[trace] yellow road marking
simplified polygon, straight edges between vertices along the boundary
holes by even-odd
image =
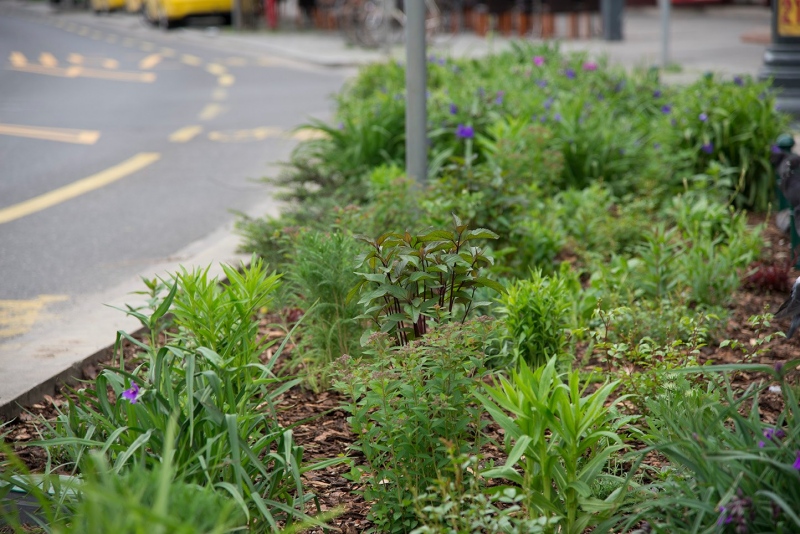
[[[160,50],[162,56],[170,58],[175,56],[176,54],[175,50],[170,48],[161,48],[161,52]]]
[[[228,64],[226,65],[240,67],[246,66],[247,62],[245,59],[237,57],[230,57],[224,61]]]
[[[19,52],[12,52],[9,58],[12,66],[17,67],[23,66],[27,64],[27,60],[23,54]]]
[[[23,72],[70,78],[83,77],[132,82],[150,83],[154,82],[156,78],[156,74],[152,72],[131,72],[123,71],[103,70],[87,68],[77,65],[66,68],[55,68],[32,64],[30,65],[16,66],[11,69]]]
[[[152,51],[155,49],[155,45],[153,43],[144,41],[146,42],[144,42],[140,43],[140,50],[145,51]]]
[[[83,130],[45,127],[37,127],[0,123],[0,134],[5,135],[38,139],[70,143],[91,145],[96,143],[100,136],[100,132],[92,130]]]
[[[41,53],[39,60],[40,64],[47,67],[57,67],[58,63],[57,59],[53,55],[49,53]]]
[[[235,81],[235,77],[229,74],[219,76],[218,80],[218,84],[223,87],[228,87],[232,85]]]
[[[70,63],[79,65],[83,64],[84,60],[83,56],[82,56],[78,54],[72,53],[68,55],[67,61]]]
[[[271,137],[275,137],[280,136],[283,132],[279,128],[265,127],[258,128],[247,130],[221,131],[217,131],[209,132],[208,137],[211,141],[228,142],[239,142],[261,140]]]
[[[162,57],[160,54],[151,54],[142,59],[139,63],[139,68],[142,70],[148,70],[153,68],[161,61]]]
[[[169,136],[169,140],[172,142],[188,142],[197,135],[202,132],[203,128],[200,126],[194,125],[196,126],[188,126],[180,129],[176,131]]]
[[[102,67],[106,68],[107,69],[117,69],[119,65],[118,61],[114,59],[104,59],[101,63]]]
[[[181,57],[181,61],[185,64],[194,66],[198,66],[203,62],[199,57],[187,54],[183,54]]]
[[[7,338],[27,333],[32,328],[41,312],[46,305],[57,302],[67,301],[69,297],[65,295],[40,295],[36,299],[28,300],[0,300],[0,338]]]
[[[219,101],[224,100],[227,98],[227,90],[223,88],[215,88],[213,92],[212,93],[212,99],[217,100]]]
[[[219,76],[226,74],[226,69],[223,65],[216,63],[211,63],[206,66],[206,71],[214,75]]]
[[[264,56],[259,58],[258,59],[257,61],[260,66],[273,66],[277,63],[275,59],[268,57]]]
[[[319,130],[309,129],[303,129],[292,133],[289,137],[294,139],[303,141],[317,139],[323,139],[329,137],[327,134]]]
[[[218,104],[211,103],[206,105],[197,117],[201,120],[210,120],[214,118],[218,115],[223,111],[223,107]]]
[[[111,34],[106,37],[106,42],[110,44],[113,44],[117,42],[118,40],[118,36],[113,34]]]
[[[161,158],[159,153],[140,153],[135,156],[119,164],[93,175],[34,198],[0,210],[0,225],[43,210],[107,185],[144,168]]]

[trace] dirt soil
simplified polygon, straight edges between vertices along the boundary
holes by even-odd
[[[734,339],[753,348],[758,338],[788,327],[788,321],[774,322],[770,332],[759,332],[747,321],[750,316],[764,313],[766,309],[774,313],[789,294],[791,284],[800,273],[790,266],[788,238],[771,223],[764,235],[767,246],[761,262],[753,267],[744,286],[735,296],[732,315],[722,338]],[[359,458],[348,446],[355,440],[346,421],[347,414],[340,408],[343,400],[337,393],[328,391],[317,394],[296,386],[284,395],[281,404],[280,422],[286,427],[293,426],[296,443],[304,447],[304,457],[307,462],[344,455]],[[359,485],[343,477],[350,467],[344,463],[305,475],[306,487],[318,496],[322,511],[343,507],[345,511],[331,522],[345,534],[364,532],[372,525],[367,519],[369,505],[359,494]],[[66,403],[64,393],[59,393],[29,407],[27,412],[5,425],[0,432],[5,432],[5,439],[33,472],[43,470],[47,459],[43,449],[36,447],[25,447],[26,443],[39,438],[43,420],[54,420],[58,408]],[[753,359],[752,363],[774,364],[800,358],[800,335],[788,341],[780,336],[763,346],[767,349]],[[721,363],[737,363],[742,361],[742,352],[715,346],[704,348],[701,359]],[[766,393],[761,398],[761,411],[765,420],[773,420],[783,407],[779,393]],[[95,378],[104,365],[114,365],[109,351],[109,358],[98,364],[87,366],[83,371],[86,380]],[[762,377],[739,372],[735,382],[743,386]],[[751,222],[761,222],[764,218],[755,216]],[[266,332],[269,336],[281,335],[278,331]],[[494,447],[488,453],[493,456],[499,453]],[[134,347],[127,347],[131,354]]]

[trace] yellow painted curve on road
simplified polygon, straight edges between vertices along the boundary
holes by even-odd
[[[141,153],[121,163],[98,173],[68,185],[49,192],[34,198],[0,210],[0,225],[43,210],[107,185],[136,172],[152,164],[160,158],[160,153]]]

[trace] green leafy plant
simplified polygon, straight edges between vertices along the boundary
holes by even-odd
[[[571,534],[579,534],[611,515],[624,499],[628,481],[623,477],[603,471],[610,457],[624,448],[623,439],[616,431],[625,420],[604,405],[619,383],[607,381],[591,393],[587,392],[588,383],[581,386],[578,371],[569,371],[564,382],[556,369],[556,357],[552,357],[547,364],[533,370],[523,360],[508,379],[502,378],[497,386],[485,386],[485,393],[476,394],[494,420],[505,432],[508,457],[505,465],[484,471],[482,476],[507,480],[519,488],[529,517],[558,518],[559,531]],[[614,490],[602,500],[593,495],[593,486],[600,478],[614,485]]]
[[[535,368],[545,364],[552,357],[561,355],[565,345],[568,322],[568,312],[571,307],[570,294],[566,286],[567,282],[557,274],[552,277],[544,276],[540,270],[532,270],[528,279],[517,281],[508,287],[505,294],[499,299],[500,307],[496,310],[505,323],[512,348],[511,351],[515,359],[525,361],[530,367]]]
[[[635,453],[638,458],[655,450],[666,457],[677,471],[664,482],[655,482],[649,487],[650,497],[637,504],[615,527],[624,530],[645,519],[655,532],[793,532],[800,529],[800,452],[800,407],[787,371],[800,363],[796,360],[775,367],[755,364],[721,365],[683,370],[686,374],[717,372],[757,372],[769,377],[766,383],[752,385],[743,393],[726,381],[722,386],[713,381],[705,388],[679,388],[652,399],[644,439],[648,447]],[[763,421],[759,411],[759,395],[771,383],[776,383],[786,403],[776,422]]]
[[[488,287],[502,293],[503,289],[499,283],[482,275],[481,271],[494,260],[470,242],[477,239],[495,239],[497,234],[485,229],[471,230],[454,214],[452,230],[434,230],[417,235],[394,233],[386,233],[376,239],[360,236],[361,240],[369,245],[371,251],[358,257],[359,266],[369,271],[356,273],[363,279],[351,292],[351,299],[360,294],[359,302],[367,307],[365,315],[380,331],[388,333],[403,345],[424,335],[429,329],[428,321],[441,323],[453,320],[465,320],[474,306],[473,298],[478,288]]]
[[[472,393],[487,373],[483,351],[493,326],[487,318],[441,325],[426,336],[401,347],[391,346],[386,334],[374,334],[370,360],[353,360],[342,358],[334,386],[346,395],[347,403],[343,408],[350,414],[348,421],[356,439],[353,449],[364,455],[364,465],[352,465],[350,478],[364,483],[363,498],[374,503],[368,517],[384,532],[409,532],[417,525],[414,498],[445,475],[450,454],[477,453],[482,443],[481,410],[473,404]]]
[[[348,292],[360,281],[353,270],[354,259],[359,251],[358,243],[351,237],[339,232],[323,233],[315,231],[300,232],[295,242],[295,248],[292,254],[292,268],[288,270],[286,277],[296,296],[290,301],[301,307],[305,314],[299,342],[293,360],[295,366],[303,365],[306,383],[317,390],[328,387],[328,368],[334,360],[344,354],[358,356],[360,352],[359,340],[363,327],[357,318],[364,310],[355,302],[347,299]]]

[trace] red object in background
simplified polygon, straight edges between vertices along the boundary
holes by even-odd
[[[265,21],[268,27],[272,29],[276,29],[278,25],[277,8],[276,4],[276,0],[264,0],[264,11]]]

